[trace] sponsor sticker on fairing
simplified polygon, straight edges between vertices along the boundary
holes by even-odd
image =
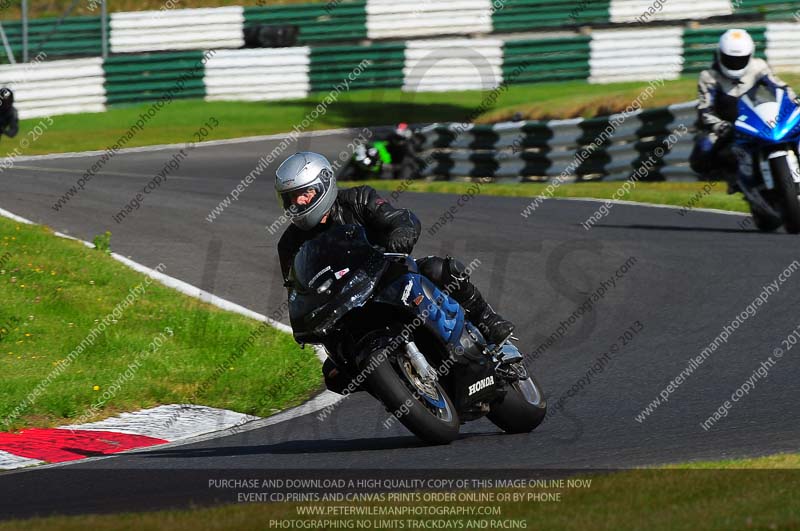
[[[413,284],[413,280],[409,280],[405,287],[401,296],[401,300],[405,306],[410,306],[408,299],[410,295]]]
[[[494,385],[494,376],[489,376],[476,382],[469,386],[468,391],[468,396],[471,396],[476,393],[489,386]]]

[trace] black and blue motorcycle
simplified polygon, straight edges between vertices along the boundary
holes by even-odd
[[[734,148],[739,160],[738,184],[750,206],[754,223],[761,231],[772,231],[784,225],[788,233],[800,234],[800,165],[798,161],[798,144],[800,140],[800,106],[781,88],[760,84],[739,100],[738,117],[735,123],[736,139]]]
[[[304,244],[295,257],[288,284],[291,323],[296,341],[303,343],[323,344],[338,368],[346,373],[354,390],[366,390],[383,403],[388,412],[422,440],[435,444],[446,444],[457,438],[461,424],[485,416],[504,431],[511,433],[531,432],[546,416],[546,402],[541,389],[525,365],[522,354],[509,340],[500,345],[488,344],[479,329],[466,320],[464,311],[457,302],[420,274],[414,260],[405,254],[387,253],[369,243],[363,226],[343,225],[332,228]]]

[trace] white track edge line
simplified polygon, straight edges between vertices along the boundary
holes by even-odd
[[[577,201],[607,203],[635,206],[683,210],[685,207],[670,205],[632,201],[608,199],[572,197],[552,197],[544,199],[546,201],[550,200]],[[719,209],[695,207],[693,208],[687,208],[687,213],[695,211],[718,214],[749,217],[750,215],[746,213]]]
[[[54,463],[4,471],[3,474],[67,466],[97,460],[110,458],[126,453],[137,451],[145,451],[194,443],[261,428],[286,421],[321,410],[345,398],[329,391],[324,391],[303,404],[262,419],[256,420],[237,426],[163,444],[102,456],[61,463]],[[111,253],[112,257],[131,268],[163,284],[189,296],[194,297],[220,308],[266,323],[283,332],[292,333],[291,327],[249,309],[231,301],[226,300],[180,280],[156,271],[116,253]],[[33,221],[26,219],[0,207],[0,216],[28,225],[37,225]],[[77,241],[93,249],[93,244],[66,234],[55,232],[56,236]],[[324,362],[327,356],[323,347],[313,346],[319,361]]]
[[[102,456],[97,456],[71,461],[59,463],[48,463],[3,471],[0,471],[0,476],[9,473],[27,472],[51,468],[56,468],[79,465],[90,462],[105,460],[126,454],[145,453],[153,451],[158,451],[225,437],[279,424],[303,416],[317,412],[344,399],[345,397],[326,390],[302,404],[268,417],[250,421],[239,426],[234,426],[220,430],[151,446],[135,448]]]

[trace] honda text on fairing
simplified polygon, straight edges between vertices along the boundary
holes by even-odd
[[[291,325],[297,342],[323,344],[339,368],[347,372],[354,386],[358,384],[383,403],[389,412],[421,439],[434,444],[448,443],[458,437],[460,424],[484,416],[508,433],[529,432],[539,425],[546,415],[546,404],[541,389],[529,372],[518,349],[508,340],[499,345],[488,344],[481,332],[467,320],[461,305],[419,273],[416,262],[405,254],[384,252],[370,244],[362,226],[341,224],[304,243],[294,259],[288,282]]]
[[[737,156],[739,161],[738,183],[750,206],[754,222],[761,231],[772,231],[783,225],[789,233],[800,233],[800,165],[798,161],[798,143],[800,139],[800,106],[781,88],[759,85],[739,100],[739,115],[735,123]]]

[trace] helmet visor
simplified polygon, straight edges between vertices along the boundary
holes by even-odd
[[[283,208],[287,213],[291,217],[297,216],[309,211],[318,204],[325,192],[325,186],[318,180],[308,185],[280,193],[281,202]]]
[[[720,52],[720,61],[722,65],[729,70],[733,71],[737,71],[742,70],[747,67],[750,61],[751,55],[737,56],[728,55]]]

